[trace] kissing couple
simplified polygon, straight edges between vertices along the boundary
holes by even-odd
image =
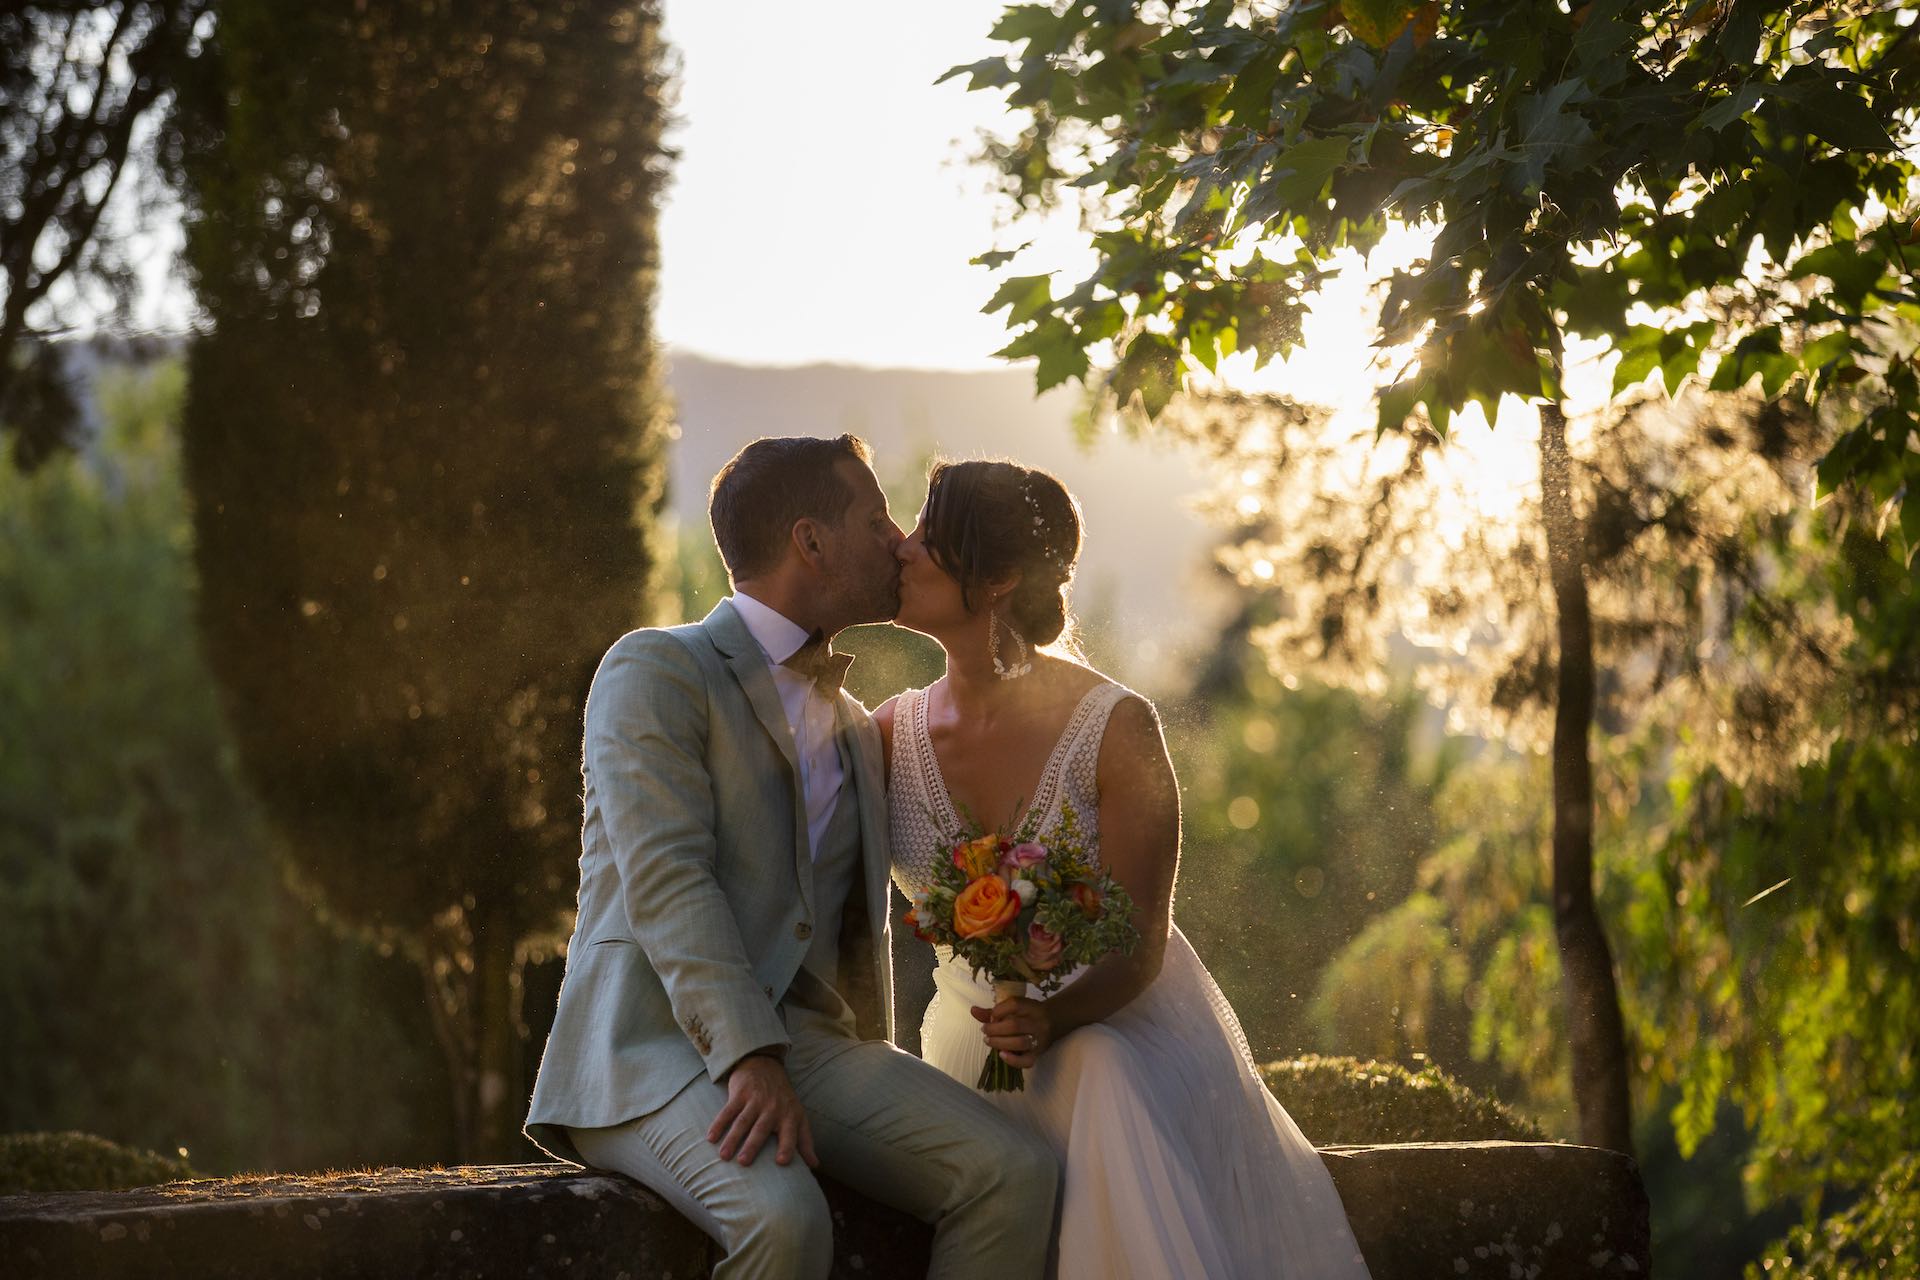
[[[832,1262],[831,1217],[813,1168],[934,1225],[931,1276],[1005,1280],[1027,1277],[1363,1280],[1368,1274],[1325,1164],[1260,1081],[1234,1013],[1171,918],[1180,843],[1178,789],[1153,707],[1061,645],[1082,532],[1078,504],[1054,476],[1004,461],[938,463],[910,535],[894,522],[862,440],[757,439],[724,465],[710,489],[711,528],[734,589],[702,622],[623,635],[602,660],[586,703],[578,917],[525,1131],[555,1157],[632,1176],[668,1200],[725,1249],[714,1277],[826,1277]],[[943,950],[922,1031],[924,1061],[894,1047],[887,881],[922,901],[966,814],[1019,816],[1006,830],[1050,830],[1070,813],[1079,839],[1136,903],[1140,945],[1079,968],[1049,999],[1004,998]],[[901,692],[871,714],[840,687],[850,659],[830,647],[841,628],[886,620],[937,639],[948,667],[927,689]],[[970,1087],[987,1052],[1026,1072],[1024,1091],[981,1093]]]

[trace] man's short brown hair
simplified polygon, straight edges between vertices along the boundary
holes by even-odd
[[[751,579],[773,569],[784,556],[793,525],[805,517],[833,525],[844,516],[855,495],[838,471],[837,464],[844,459],[870,466],[872,451],[865,441],[848,433],[835,438],[793,437],[762,438],[749,443],[721,468],[710,489],[709,514],[715,541],[732,580]]]

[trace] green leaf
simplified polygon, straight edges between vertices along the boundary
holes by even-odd
[[[1669,397],[1675,396],[1686,376],[1697,371],[1701,353],[1697,347],[1685,345],[1668,356],[1661,363],[1663,381]]]
[[[1743,117],[1759,105],[1763,95],[1761,86],[1749,82],[1735,92],[1721,99],[1699,116],[1698,125],[1717,132]]]
[[[1612,395],[1617,396],[1641,382],[1650,374],[1662,366],[1660,344],[1666,332],[1658,326],[1636,325],[1614,344],[1621,357],[1614,376]]]
[[[1164,334],[1144,333],[1134,338],[1112,376],[1111,386],[1118,401],[1125,406],[1137,391],[1149,419],[1156,418],[1169,402],[1177,389],[1179,353],[1173,341]]]
[[[1622,5],[1616,0],[1595,0],[1585,6],[1588,13],[1575,34],[1572,46],[1576,63],[1583,68],[1605,69],[1617,64],[1617,59],[1639,38],[1638,26],[1622,20],[1619,15]]]
[[[1281,58],[1272,54],[1263,54],[1241,70],[1235,77],[1227,93],[1219,104],[1219,111],[1234,123],[1262,131],[1273,117],[1272,102],[1279,75]]]
[[[1256,203],[1272,212],[1256,220],[1264,222],[1277,215],[1296,213],[1319,198],[1336,169],[1347,163],[1353,142],[1345,136],[1326,136],[1300,142],[1279,155],[1255,187],[1249,202],[1250,208]],[[1255,215],[1249,212],[1249,220],[1255,220]]]
[[[969,260],[971,265],[982,266],[992,269],[997,269],[1031,246],[1032,242],[1030,241],[1010,250],[994,250],[983,253]]]
[[[1015,327],[1029,322],[1047,309],[1052,302],[1050,275],[1039,275],[1010,277],[1003,281],[990,300],[981,310],[983,314],[989,314],[1004,307],[1012,307],[1007,322],[1009,327]]]
[[[1710,390],[1717,392],[1733,391],[1745,385],[1757,372],[1767,379],[1769,371],[1784,366],[1790,374],[1797,366],[1797,361],[1783,354],[1781,334],[1779,326],[1767,326],[1739,338],[1732,351],[1720,358],[1710,383]]]
[[[1809,371],[1817,370],[1849,353],[1855,348],[1852,334],[1845,330],[1839,330],[1825,335],[1809,344],[1801,355],[1801,365]]]
[[[961,64],[950,68],[939,76],[934,83],[938,85],[957,77],[964,75],[969,77],[968,91],[1002,87],[1016,83],[1017,74],[1005,59],[991,56],[971,64]]]
[[[1216,371],[1219,357],[1218,335],[1212,323],[1204,317],[1193,321],[1188,327],[1185,337],[1187,349],[1209,373]]]
[[[1583,81],[1577,78],[1559,82],[1543,93],[1523,95],[1516,109],[1522,132],[1517,147],[1521,160],[1508,173],[1508,188],[1523,191],[1540,188],[1549,164],[1569,169],[1578,163],[1594,137],[1592,126],[1571,107],[1586,100],[1590,95]]]
[[[994,354],[997,358],[1008,359],[1036,358],[1038,365],[1036,372],[1036,392],[1043,392],[1071,378],[1084,377],[1089,367],[1085,344],[1071,324],[1056,316],[1048,316]]]
[[[1376,48],[1383,48],[1394,41],[1423,6],[1424,0],[1340,0],[1339,9],[1346,24],[1360,40]]]
[[[1400,429],[1422,399],[1429,395],[1429,383],[1416,377],[1403,380],[1378,392],[1378,412],[1376,424],[1376,438],[1384,436],[1387,432]]]
[[[1791,277],[1797,279],[1810,275],[1824,276],[1833,282],[1835,295],[1850,307],[1857,308],[1882,277],[1885,267],[1884,260],[1872,251],[1862,252],[1852,243],[1838,243],[1824,246],[1799,258],[1791,267]]]
[[[1023,4],[1009,7],[989,32],[990,38],[1002,41],[1042,40],[1052,41],[1064,25],[1063,19],[1055,14],[1049,4]]]
[[[1089,360],[1084,349],[1076,344],[1063,342],[1047,346],[1038,353],[1036,372],[1036,393],[1043,393],[1071,379],[1084,379],[1089,367]]]
[[[1800,91],[1799,101],[1805,110],[1804,120],[1808,130],[1821,139],[1844,150],[1885,151],[1895,149],[1885,124],[1868,103],[1856,94],[1834,85],[1817,85]]]
[[[1124,327],[1126,316],[1125,308],[1115,299],[1089,306],[1079,314],[1079,336],[1082,343],[1088,345],[1113,337]]]

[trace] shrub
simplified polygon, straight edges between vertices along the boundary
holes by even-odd
[[[197,1177],[186,1161],[122,1145],[91,1134],[69,1131],[0,1134],[0,1194],[38,1193],[121,1189]]]
[[[1268,1063],[1259,1068],[1265,1083],[1315,1145],[1490,1140],[1545,1141],[1547,1137],[1537,1125],[1493,1098],[1477,1094],[1432,1065],[1416,1072],[1396,1064],[1345,1057],[1313,1055]]]
[[[1760,1263],[1747,1266],[1747,1280],[1784,1276],[1818,1280],[1840,1280],[1909,1274],[1920,1253],[1920,1155],[1909,1153],[1887,1168],[1854,1205],[1815,1224],[1799,1226],[1769,1248]]]

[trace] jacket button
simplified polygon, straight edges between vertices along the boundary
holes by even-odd
[[[794,929],[795,937],[800,940],[804,941],[810,938],[812,934],[812,927],[808,922],[802,921],[796,924]]]

